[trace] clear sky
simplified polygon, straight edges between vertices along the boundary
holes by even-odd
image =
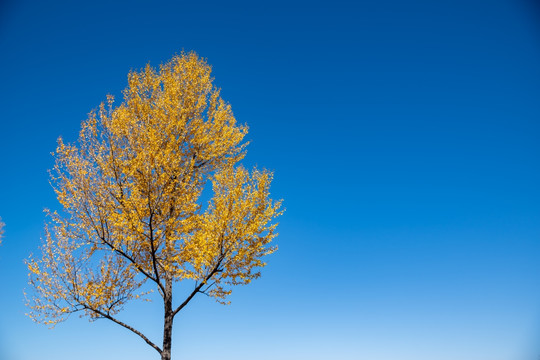
[[[0,360],[158,359],[158,354],[134,334],[103,319],[92,324],[75,316],[51,330],[26,318],[23,297],[27,276],[23,260],[39,246],[45,220],[43,208],[59,208],[47,178],[58,135],[74,142],[82,119],[110,93],[118,95],[125,86],[128,70],[163,63],[182,50],[196,51],[213,65],[215,80],[239,121],[250,126],[247,162],[276,171],[272,196],[284,199],[287,211],[280,221],[277,253],[271,256],[261,278],[249,286],[234,289],[228,308],[200,296],[175,319],[173,359],[214,360],[526,360],[540,357],[540,7],[533,0],[343,1],[196,2],[176,1],[17,1],[0,2],[0,215],[6,223],[5,238],[0,248]],[[161,303],[130,306],[121,317],[160,341]]]

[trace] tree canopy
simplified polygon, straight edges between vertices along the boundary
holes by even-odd
[[[50,220],[46,227],[40,257],[31,257],[27,262],[33,293],[29,298],[30,315],[35,321],[53,325],[78,312],[92,319],[107,318],[139,335],[165,359],[170,359],[173,317],[198,293],[204,293],[225,304],[233,285],[246,284],[259,276],[264,257],[277,249],[270,243],[276,235],[274,219],[281,214],[281,201],[273,201],[268,193],[273,173],[263,170],[247,170],[240,163],[245,154],[247,126],[237,124],[230,105],[221,98],[219,89],[214,86],[210,65],[195,53],[182,53],[156,69],[149,65],[128,75],[128,85],[123,94],[123,102],[116,106],[112,95],[83,121],[77,144],[67,144],[60,137],[55,154],[56,164],[51,173],[51,181],[63,211],[48,211]],[[163,343],[162,347],[116,316],[130,300],[147,297],[145,283],[153,286],[164,300]],[[195,283],[193,292],[181,302],[173,303],[173,285],[188,280]]]

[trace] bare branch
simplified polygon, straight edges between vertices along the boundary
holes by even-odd
[[[139,331],[134,328],[115,318],[108,314],[103,312],[98,309],[95,309],[85,304],[80,304],[86,309],[92,311],[98,314],[103,318],[104,318],[108,319],[129,330],[141,337],[144,341],[152,347],[160,354],[162,353],[162,352],[161,348],[160,348]]]

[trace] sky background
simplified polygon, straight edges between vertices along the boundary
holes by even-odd
[[[287,211],[280,221],[277,253],[271,256],[261,278],[250,285],[233,289],[231,306],[223,306],[201,295],[176,317],[173,338],[173,359],[220,360],[531,360],[540,357],[540,6],[532,0],[347,1],[195,2],[128,1],[2,1],[0,4],[0,214],[7,226],[0,252],[0,360],[159,359],[158,354],[137,336],[105,319],[92,323],[74,316],[51,330],[26,318],[23,293],[28,277],[23,260],[38,250],[45,220],[44,208],[59,209],[47,176],[58,136],[74,142],[82,120],[110,93],[118,96],[126,85],[127,73],[148,63],[156,67],[181,51],[196,51],[212,65],[215,80],[239,121],[250,126],[247,164],[274,169],[273,198],[283,198]],[[118,317],[138,327],[157,342],[161,342],[161,303],[131,305]]]

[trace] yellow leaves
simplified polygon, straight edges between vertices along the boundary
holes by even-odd
[[[32,259],[30,259],[27,263],[28,270],[33,274],[37,276],[39,276],[41,275],[41,271],[39,268],[39,267],[36,262]]]
[[[208,210],[201,219],[201,224],[198,230],[186,245],[186,256],[191,256],[195,270],[203,277],[218,261],[222,270],[221,274],[215,278],[215,291],[209,295],[222,299],[229,293],[223,289],[223,285],[247,284],[260,275],[255,269],[265,265],[259,258],[276,250],[267,246],[275,235],[273,231],[276,225],[269,225],[273,218],[280,215],[280,202],[274,203],[269,198],[269,186],[272,176],[270,172],[254,170],[251,174],[242,167],[227,166],[214,174],[212,178],[214,195],[212,199]]]

